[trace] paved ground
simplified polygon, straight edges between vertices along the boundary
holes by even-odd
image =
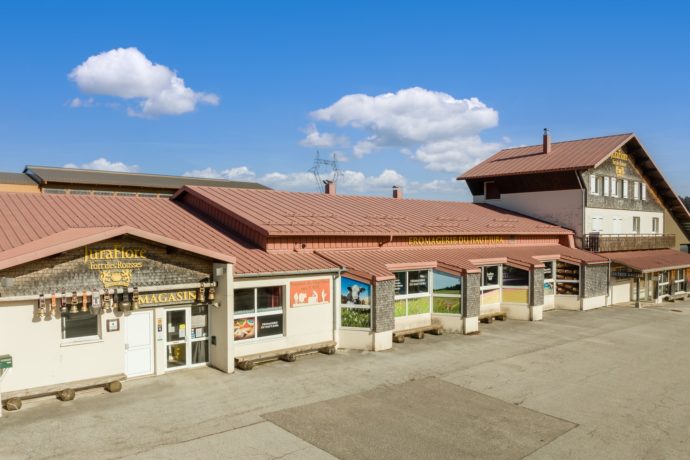
[[[421,341],[410,340],[385,353],[339,352],[335,356],[313,355],[291,363],[277,362],[227,376],[211,369],[184,370],[161,377],[129,381],[121,394],[83,393],[69,404],[50,399],[30,402],[18,413],[5,413],[0,422],[0,459],[48,458],[184,458],[293,459],[356,458],[368,450],[371,458],[404,457],[406,444],[440,457],[455,446],[465,456],[539,459],[564,458],[690,458],[690,302],[647,309],[611,308],[585,312],[547,312],[542,323],[511,321],[482,325],[481,336],[429,336]],[[430,411],[418,417],[426,402],[440,415],[436,420]],[[342,438],[355,438],[369,434],[360,444],[342,442]],[[447,438],[441,451],[434,451],[441,432]],[[323,421],[305,432],[311,415]],[[353,416],[361,415],[357,424],[346,412],[351,401]],[[388,452],[374,443],[383,441],[394,447]],[[490,433],[503,442],[492,444]],[[332,434],[336,425],[343,435]]]

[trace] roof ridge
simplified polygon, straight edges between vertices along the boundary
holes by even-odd
[[[603,139],[615,137],[628,136],[635,135],[635,132],[630,132],[626,133],[622,133],[602,136],[597,136],[585,138],[577,139],[566,140],[564,141],[552,142],[552,145],[569,143],[586,141],[591,140]],[[534,144],[532,145],[527,145],[511,147],[505,148],[496,153],[505,152],[503,151],[518,149],[534,147],[541,147],[543,144]]]

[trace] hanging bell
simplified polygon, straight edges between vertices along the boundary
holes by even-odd
[[[57,295],[56,291],[53,291],[51,298],[51,313],[54,317],[56,315],[57,311]]]
[[[208,301],[210,302],[214,302],[216,298],[215,293],[215,286],[211,285],[213,286],[210,286],[208,294]]]
[[[203,285],[199,288],[197,300],[200,303],[204,303],[205,301],[205,288]]]
[[[71,302],[70,313],[77,313],[79,312],[78,305],[78,301],[77,292],[73,291]]]
[[[38,314],[40,318],[44,318],[46,313],[46,300],[44,295],[40,294],[39,298],[38,307]]]
[[[133,289],[132,296],[132,310],[134,311],[139,310],[139,296],[138,287],[134,287]]]
[[[107,310],[107,311],[111,311],[112,309],[112,299],[108,290],[106,289],[104,294],[103,297],[103,308]]]
[[[124,311],[130,310],[129,309],[131,305],[129,297],[129,293],[127,288],[123,289],[122,299],[120,303],[121,310]]]
[[[117,310],[119,306],[118,303],[118,299],[119,295],[116,288],[114,289],[113,290],[112,300],[111,303],[111,307],[113,311]]]
[[[88,304],[88,295],[86,289],[83,289],[82,296],[82,305],[80,311],[84,313],[88,312],[89,311]]]
[[[67,296],[65,291],[63,290],[60,296],[60,309],[61,313],[67,313],[68,309],[68,301]]]

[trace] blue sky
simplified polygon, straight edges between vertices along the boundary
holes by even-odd
[[[408,196],[467,200],[466,186],[452,179],[475,162],[502,147],[539,143],[543,127],[550,127],[554,141],[635,131],[679,194],[690,195],[688,154],[690,147],[690,28],[686,23],[690,8],[682,3],[590,2],[477,2],[468,6],[455,2],[298,2],[131,2],[3,3],[0,9],[0,170],[20,171],[25,164],[80,165],[120,166],[150,173],[197,174],[263,181],[276,188],[315,190],[308,173],[316,151],[340,158],[342,190],[351,193],[388,194],[392,185],[404,185]],[[115,62],[122,78],[108,81],[108,66]]]

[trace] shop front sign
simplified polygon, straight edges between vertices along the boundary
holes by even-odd
[[[629,161],[629,156],[620,149],[618,149],[612,154],[611,158],[616,171],[616,176],[620,178],[625,175],[625,168]]]
[[[448,245],[475,245],[500,244],[504,243],[504,238],[501,236],[430,236],[413,236],[408,238],[408,244],[414,246]]]
[[[294,281],[290,283],[290,307],[297,307],[321,304],[326,303],[330,303],[330,279],[319,279],[317,280]]]
[[[620,270],[618,271],[614,271],[612,272],[612,276],[616,278],[643,278],[643,274],[639,272],[629,271]]]
[[[196,302],[198,298],[198,291],[194,290],[184,290],[180,291],[159,292],[143,293],[139,293],[139,305],[142,307],[151,307],[160,305],[192,303]]]
[[[143,267],[147,251],[143,248],[115,245],[110,248],[93,248],[85,247],[84,261],[90,270],[99,271],[99,277],[105,288],[118,287],[129,287],[132,281],[133,271],[141,269]]]

